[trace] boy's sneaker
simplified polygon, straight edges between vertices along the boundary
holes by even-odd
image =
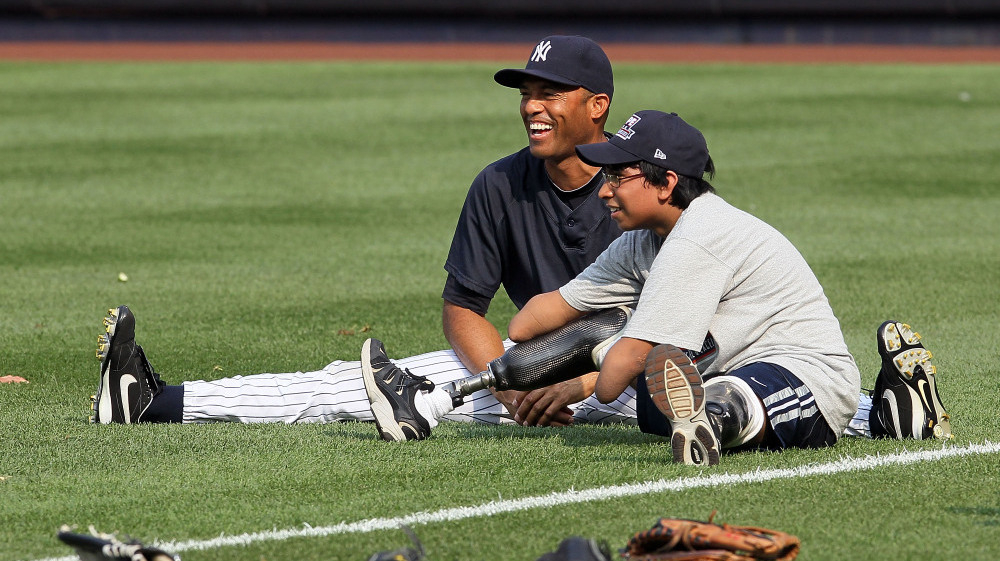
[[[932,436],[942,439],[953,438],[950,426],[950,418],[944,408],[936,387],[936,367],[931,363],[932,355],[920,342],[920,336],[907,324],[895,321],[886,321],[878,328],[876,340],[883,364],[876,380],[870,422],[873,437],[926,439]]]
[[[163,383],[148,362],[141,347],[134,341],[135,318],[126,305],[108,310],[108,316],[104,319],[105,333],[99,335],[97,357],[101,361],[100,372],[101,376],[96,394],[93,398],[91,422],[100,424],[117,423],[129,424],[139,422],[155,396],[162,390]]]
[[[436,386],[427,378],[415,375],[404,369],[400,369],[388,359],[382,342],[376,339],[368,339],[363,344],[361,357],[363,380],[377,427],[383,439],[389,441],[422,440],[431,434],[431,427],[427,420],[417,411],[415,400],[418,392],[431,392]]]
[[[645,373],[647,388],[655,405],[671,422],[672,431],[671,440],[674,461],[691,465],[715,465],[719,463],[721,449],[718,438],[709,421],[705,406],[705,391],[702,385],[702,377],[692,360],[682,349],[669,344],[662,344],[653,348],[647,356]]]

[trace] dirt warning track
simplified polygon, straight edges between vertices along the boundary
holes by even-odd
[[[30,61],[298,61],[307,60],[458,61],[520,61],[531,46],[512,43],[354,43],[326,42],[32,42],[0,42],[0,59]],[[1000,47],[973,47],[842,45],[728,45],[682,44],[608,43],[602,45],[611,59],[618,62],[695,63],[873,63],[877,64],[902,63],[943,64],[968,63],[1000,63]]]

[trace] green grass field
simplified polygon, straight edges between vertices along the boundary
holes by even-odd
[[[803,539],[802,559],[993,559],[1000,525],[1000,456],[994,451],[823,474],[703,486],[562,504],[545,503],[554,493],[811,466],[917,451],[941,452],[941,442],[843,440],[832,449],[731,455],[711,470],[673,465],[668,444],[628,427],[527,428],[444,425],[428,441],[389,445],[366,424],[295,426],[94,426],[86,423],[97,378],[96,342],[106,308],[127,303],[137,315],[137,338],[167,382],[319,368],[335,359],[355,359],[365,337],[379,337],[396,357],[444,348],[439,315],[444,260],[468,183],[484,165],[525,145],[515,94],[490,79],[500,64],[70,64],[0,63],[0,375],[23,375],[31,384],[0,385],[0,561],[48,559],[70,554],[54,537],[61,523],[181,544],[184,561],[347,560],[409,544],[393,520],[467,506],[474,514],[412,523],[433,560],[532,561],[571,534],[607,540],[614,549],[661,516],[704,518],[717,508],[717,521],[780,528]],[[723,197],[783,230],[813,265],[843,325],[847,341],[870,388],[878,365],[874,329],[888,317],[911,322],[935,355],[942,396],[953,417],[954,449],[998,440],[1000,327],[1000,66],[682,66],[619,65],[610,129],[638,109],[674,110],[704,131],[719,171],[714,182]],[[217,547],[206,539],[291,529],[291,536]],[[486,516],[477,506],[534,497],[543,505]],[[514,308],[501,298],[488,315],[502,331]],[[305,528],[334,529],[305,535]]]

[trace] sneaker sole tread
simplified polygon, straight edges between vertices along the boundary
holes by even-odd
[[[100,362],[100,379],[96,394],[92,399],[92,412],[91,421],[96,424],[109,424],[113,422],[112,398],[109,391],[103,391],[110,386],[110,350],[116,331],[119,314],[119,308],[111,308],[104,320],[105,332],[98,337],[97,357]]]
[[[689,357],[678,348],[670,345],[655,346],[647,360],[646,384],[655,406],[671,421],[671,445],[674,462],[692,465],[717,465],[720,459],[719,444],[712,431],[705,408],[705,395],[701,376]]]
[[[365,387],[371,406],[371,410],[375,418],[380,435],[385,441],[406,441],[407,437],[395,418],[392,405],[379,389],[369,360],[371,344],[370,338],[363,345],[361,354],[362,360],[362,373]]]

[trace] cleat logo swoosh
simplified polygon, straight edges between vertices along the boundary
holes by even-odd
[[[924,403],[924,407],[928,409],[932,409],[931,405],[933,402],[930,396],[929,385],[926,380],[921,379],[917,383],[917,391]]]
[[[130,374],[123,374],[119,380],[120,388],[120,397],[124,416],[123,423],[131,423],[130,396],[130,387],[138,383],[136,378]]]

